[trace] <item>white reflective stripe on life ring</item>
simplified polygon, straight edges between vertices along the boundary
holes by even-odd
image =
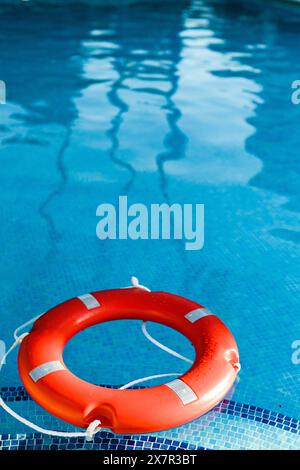
[[[207,316],[214,315],[209,309],[205,308],[198,308],[186,314],[185,317],[188,320],[192,323],[194,323],[198,320],[202,318]]]
[[[76,297],[90,310],[101,306],[101,305],[95,297],[91,294],[86,294]]]
[[[186,383],[179,379],[176,379],[164,385],[168,386],[172,391],[174,391],[176,394],[180,399],[184,405],[186,405],[194,401],[198,398],[196,394]]]
[[[51,361],[46,363],[45,363],[38,366],[29,372],[29,374],[33,381],[36,382],[40,379],[49,374],[60,370],[65,370],[65,366],[59,361]]]

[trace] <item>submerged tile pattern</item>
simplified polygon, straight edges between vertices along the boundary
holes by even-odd
[[[117,437],[112,433],[103,431],[98,433],[91,442],[87,441],[84,437],[74,437],[70,438],[56,437],[46,437],[40,433],[20,434],[13,435],[9,434],[5,434],[1,436],[0,449],[5,450],[76,450],[84,449],[97,450],[178,450],[196,449],[194,445],[170,439],[151,436],[127,436]],[[205,450],[205,448],[198,446],[197,450]]]
[[[49,449],[96,449],[109,450],[142,449],[147,450],[164,449],[173,450],[178,449],[201,450],[216,448],[233,449],[278,448],[295,449],[300,446],[300,421],[282,414],[251,405],[238,403],[234,401],[225,399],[209,413],[199,419],[178,428],[151,435],[130,435],[116,436],[112,432],[104,431],[97,434],[91,443],[83,437],[73,438],[62,438],[46,436],[38,433],[10,434],[0,434],[0,449],[40,449],[44,450]],[[22,403],[32,401],[23,386],[14,387],[2,387],[0,392],[4,400],[9,403]],[[224,430],[229,426],[231,430],[231,438],[224,440]],[[46,419],[52,421],[51,415],[47,415]],[[51,425],[55,430],[55,424]]]

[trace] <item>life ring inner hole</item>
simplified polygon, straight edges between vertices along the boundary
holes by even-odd
[[[66,365],[71,372],[85,381],[110,388],[118,388],[133,380],[154,375],[173,373],[184,374],[192,365],[171,355],[155,346],[141,332],[142,321],[138,320],[123,319],[104,322],[86,329],[77,334],[66,344],[63,354],[63,358]],[[146,323],[148,332],[159,342],[193,361],[195,356],[195,350],[189,339],[174,329],[160,323],[150,321]],[[170,381],[172,376],[143,382],[140,386],[145,387],[150,387]]]

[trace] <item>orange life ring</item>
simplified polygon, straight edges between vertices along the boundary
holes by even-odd
[[[200,416],[218,404],[232,386],[239,369],[239,361],[237,345],[231,333],[221,321],[207,309],[196,303],[179,296],[163,292],[150,292],[140,287],[101,291],[71,299],[55,307],[35,321],[31,331],[24,339],[19,350],[18,365],[21,379],[28,392],[37,403],[54,415],[72,424],[85,428],[94,420],[99,419],[103,427],[112,429],[115,433],[142,433],[163,430],[183,424]],[[196,354],[195,360],[190,369],[179,378],[162,385],[141,389],[117,390],[91,384],[77,377],[66,368],[62,357],[65,344],[76,334],[89,326],[117,319],[137,319],[161,323],[175,329],[187,337],[193,344]]]

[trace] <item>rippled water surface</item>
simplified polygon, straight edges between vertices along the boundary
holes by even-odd
[[[300,419],[300,366],[292,363],[292,342],[300,337],[299,303],[300,205],[300,107],[291,103],[291,83],[300,78],[299,46],[300,42],[300,9],[278,3],[225,0],[190,1],[94,3],[48,2],[2,2],[0,8],[0,79],[6,82],[8,103],[0,106],[0,170],[1,200],[0,223],[1,337],[7,342],[15,326],[61,301],[84,292],[127,285],[132,273],[153,290],[171,291],[198,301],[220,316],[233,332],[240,349],[242,369],[234,395],[235,401],[267,409]],[[151,374],[185,370],[184,364],[160,351],[146,341],[137,322],[115,322],[82,333],[67,346],[65,358],[72,371],[95,383],[120,384]],[[130,240],[100,241],[96,236],[96,207],[103,202],[117,203],[119,194],[128,195],[129,203],[205,203],[205,246],[201,251],[186,251],[182,241],[134,241]],[[189,344],[176,334],[152,324],[150,329],[161,340],[183,353],[192,355]],[[11,362],[2,379],[2,385],[19,385],[19,380]],[[20,427],[11,420],[2,422],[6,432],[16,432]]]

